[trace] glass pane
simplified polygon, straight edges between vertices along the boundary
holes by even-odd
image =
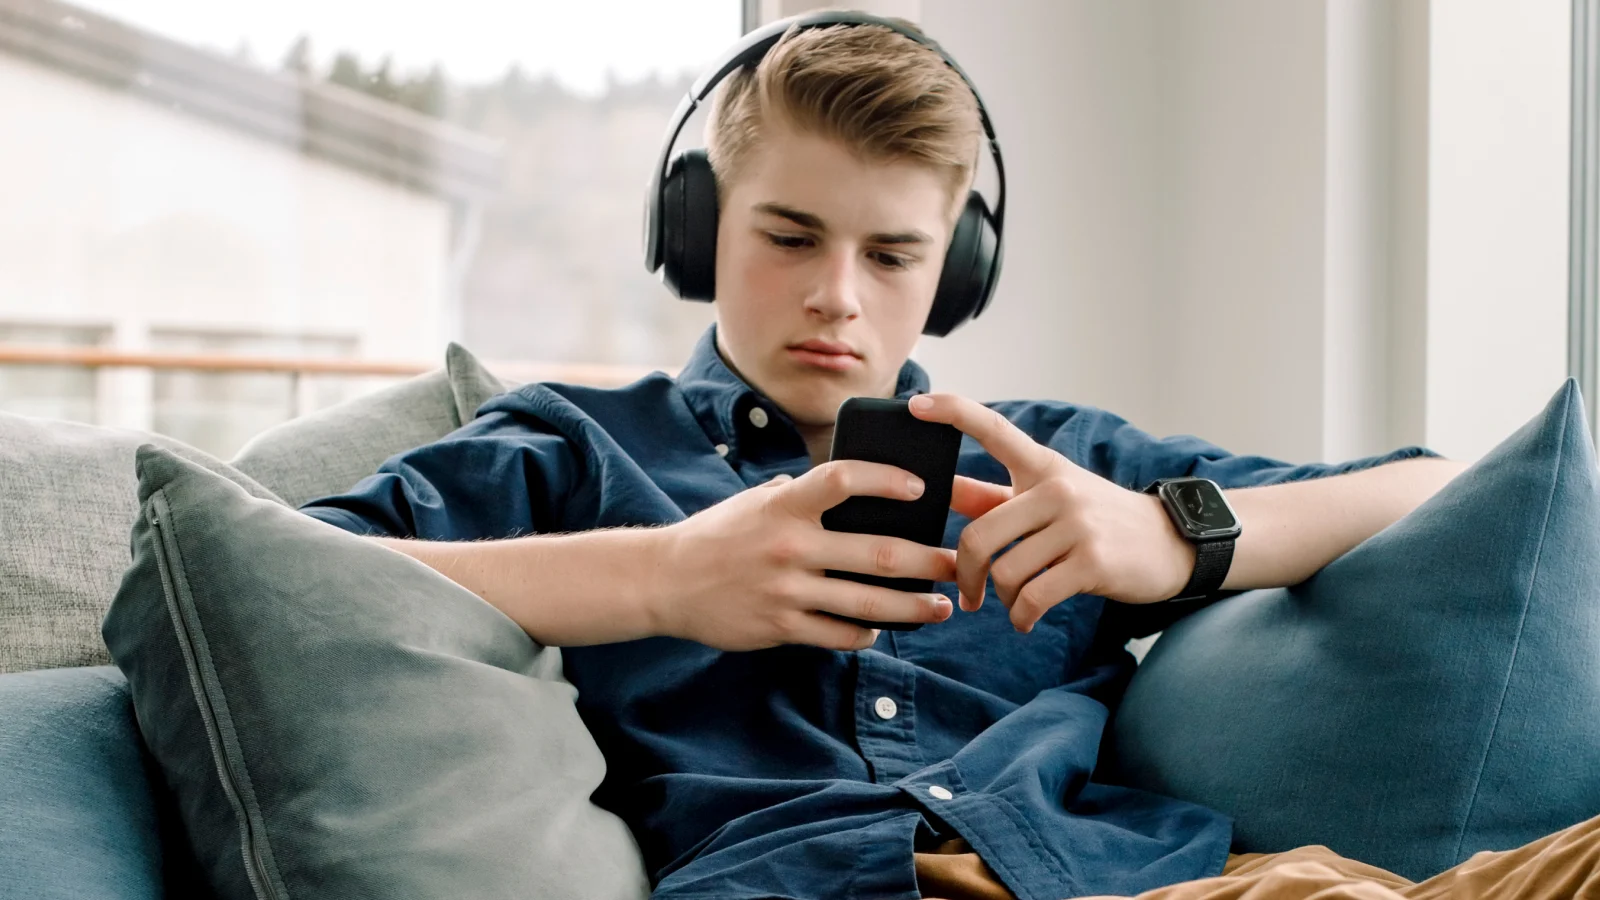
[[[250,437],[303,411],[302,382],[316,385],[325,406],[340,399],[340,379],[322,375],[298,377],[278,372],[212,372],[163,369],[153,373],[154,430],[177,438],[222,458],[230,458]],[[195,331],[160,331],[152,334],[152,350],[189,354],[306,359],[347,357],[353,352],[356,340],[309,336],[237,334]]]
[[[88,367],[59,365],[0,365],[0,409],[24,415],[65,419],[89,423],[96,422],[96,372]],[[46,326],[0,322],[0,343],[40,347],[92,347],[102,344],[108,329],[79,326]]]
[[[643,194],[669,115],[700,68],[739,36],[741,0],[496,3],[460,0],[447,8],[371,2],[224,4],[179,0],[92,0],[84,4],[25,4],[0,24],[0,105],[9,110],[7,173],[0,176],[8,212],[0,223],[0,322],[54,309],[106,323],[118,350],[337,355],[438,367],[449,339],[505,367],[573,362],[641,368],[676,366],[712,316],[708,306],[674,301],[642,264],[639,240]],[[118,401],[120,423],[175,429],[224,446],[287,409],[285,376],[147,373],[117,384],[149,391],[149,411]],[[62,373],[2,366],[14,397],[73,394],[92,405],[94,388],[50,386]],[[303,409],[324,405],[344,389],[305,382]],[[262,343],[268,334],[293,335],[292,345]],[[174,337],[181,333],[211,335],[197,344]]]

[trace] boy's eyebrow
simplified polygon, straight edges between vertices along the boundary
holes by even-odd
[[[784,218],[802,227],[824,232],[828,230],[821,218],[811,213],[806,212],[774,202],[762,202],[754,205],[754,211]],[[869,236],[869,242],[879,244],[916,244],[932,242],[932,237],[918,229],[904,232],[876,234]]]

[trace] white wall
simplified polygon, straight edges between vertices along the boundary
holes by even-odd
[[[1236,451],[1299,459],[1321,455],[1324,286],[1325,25],[1321,4],[1250,0],[1209,0],[1203,3],[1157,3],[1163,101],[1157,113],[1164,135],[1158,216],[1168,223],[1166,238],[1150,262],[1162,276],[1155,303],[1166,351],[1149,377],[1160,387],[1163,403],[1149,424],[1155,431],[1197,433]]]
[[[997,295],[986,314],[945,339],[924,339],[917,352],[939,389],[956,390],[985,400],[1013,397],[1063,397],[1109,408],[1142,423],[1159,418],[1163,382],[1154,376],[1165,348],[1156,302],[1163,279],[1163,165],[1165,139],[1157,113],[1160,83],[1159,8],[1146,0],[969,3],[962,0],[922,0],[922,25],[956,57],[978,86],[991,112],[1005,156],[1009,185],[1004,268]],[[980,188],[992,192],[991,171],[980,169]]]
[[[999,2],[977,5],[954,0],[923,0],[923,23],[972,74],[993,110],[1014,191],[1007,219],[1007,265],[992,312],[945,341],[925,341],[918,352],[943,386],[984,398],[1047,396],[1107,407],[1158,433],[1193,432],[1237,450],[1298,458],[1320,457],[1323,443],[1324,228],[1324,22],[1321,5],[1270,0]]]
[[[1395,247],[1396,90],[1398,7],[1392,0],[1341,0],[1326,7],[1323,183],[1322,387],[1321,456],[1327,459],[1346,459],[1380,452],[1408,441],[1392,432],[1391,383],[1394,378],[1391,310],[1396,294],[1393,263],[1399,252]]]
[[[1570,5],[1562,0],[1533,0],[1511,4],[1495,0],[1436,0],[1430,7],[1429,203],[1425,429],[1428,443],[1449,455],[1477,456],[1542,408],[1566,374],[1569,78]]]
[[[1535,412],[1565,375],[1568,4],[1563,0],[993,0],[872,0],[854,6],[915,18],[963,63],[992,109],[1011,179],[1004,274],[991,311],[945,340],[924,340],[916,353],[940,387],[985,399],[1042,395],[1108,407],[1155,433],[1195,432],[1234,450],[1299,460],[1345,459],[1419,442],[1461,459],[1479,456]],[[781,0],[785,15],[821,4]]]
[[[1004,0],[977,5],[955,0],[922,0],[923,23],[963,61],[994,108],[1014,187],[1006,270],[993,313],[944,342],[926,342],[920,354],[946,387],[988,398],[1040,394],[1110,406],[1155,433],[1196,432],[1237,451],[1301,459],[1343,459],[1420,441],[1456,458],[1476,458],[1536,411],[1565,374],[1569,6],[1562,0],[1408,0],[1127,0]]]
[[[362,357],[434,359],[441,344],[451,222],[444,202],[6,55],[0,55],[0,109],[28,109],[28,128],[8,128],[0,147],[0,320],[111,325],[118,345],[139,350],[149,328],[198,328],[359,336]],[[139,384],[110,385],[114,423],[148,428]],[[124,381],[142,376],[118,370]]]

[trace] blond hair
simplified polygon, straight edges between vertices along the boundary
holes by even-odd
[[[975,96],[960,75],[934,50],[880,25],[836,25],[803,29],[791,26],[754,69],[747,65],[720,84],[706,128],[707,151],[722,197],[739,175],[773,118],[810,133],[839,141],[870,162],[908,161],[939,170],[952,190],[952,199],[963,198],[972,180],[982,130]],[[921,34],[914,24],[895,18],[895,24]]]

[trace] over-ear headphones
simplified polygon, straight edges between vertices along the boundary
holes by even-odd
[[[972,91],[998,176],[999,190],[993,213],[977,191],[970,192],[951,239],[924,334],[943,336],[984,310],[992,296],[1001,267],[1005,190],[1003,159],[987,109],[969,77],[937,43],[890,20],[858,12],[828,10],[783,19],[749,33],[693,84],[674,114],[647,192],[644,241],[646,271],[659,272],[664,285],[685,300],[710,301],[714,298],[718,207],[716,184],[706,152],[698,147],[672,157],[672,148],[691,114],[722,80],[742,66],[759,61],[792,26],[804,29],[834,25],[880,25],[936,51]]]

